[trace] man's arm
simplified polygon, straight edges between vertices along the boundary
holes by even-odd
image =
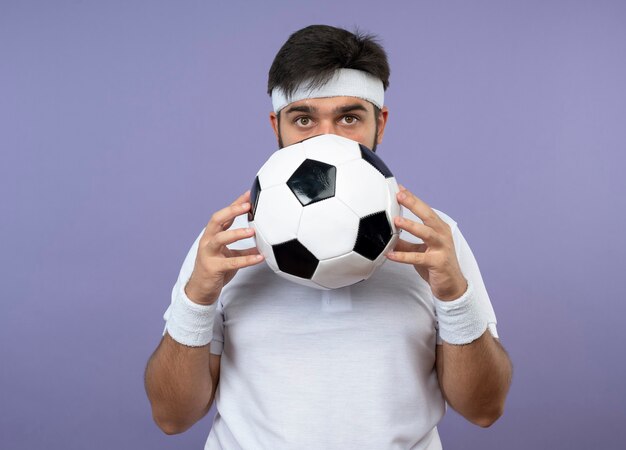
[[[260,263],[263,259],[256,248],[250,248],[238,250],[228,248],[229,245],[255,235],[253,229],[231,228],[236,217],[247,213],[250,208],[250,194],[248,190],[229,206],[215,213],[190,251],[183,265],[179,279],[173,291],[167,326],[167,332],[148,362],[145,373],[145,388],[150,401],[155,422],[167,434],[182,433],[205,415],[212,404],[219,378],[221,357],[209,353],[217,300],[223,288],[235,275],[239,269]],[[178,285],[188,279],[184,288]]]
[[[452,345],[445,342],[441,345],[437,345],[436,354],[436,365],[440,387],[448,404],[455,410],[472,423],[484,427],[490,426],[502,415],[506,396],[510,386],[512,377],[512,365],[507,354],[497,339],[493,338],[490,332],[486,331],[480,338],[467,345]]]
[[[147,394],[152,406],[153,417],[158,426],[167,434],[173,434],[182,433],[203,417],[209,410],[213,402],[216,388],[219,380],[220,356],[209,353],[209,345],[198,347],[190,347],[177,343],[166,333],[148,362],[145,373],[145,386]]]
[[[393,252],[387,254],[387,258],[401,263],[410,264],[429,285],[433,294],[442,344],[437,346],[436,363],[440,387],[449,405],[471,422],[481,426],[489,426],[502,415],[505,400],[511,381],[512,366],[508,356],[502,347],[486,328],[491,318],[484,314],[485,310],[477,303],[481,297],[477,297],[468,279],[464,277],[456,252],[452,228],[429,206],[402,186],[397,196],[399,203],[421,219],[422,223],[397,216],[394,221],[397,227],[420,239],[421,243],[399,240]],[[476,282],[480,276],[477,267],[473,270],[466,262],[466,271],[475,272],[472,278]]]

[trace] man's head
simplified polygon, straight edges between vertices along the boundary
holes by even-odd
[[[277,54],[270,69],[268,83],[268,92],[272,97],[274,110],[269,117],[281,148],[312,136],[329,133],[336,134],[355,140],[373,149],[382,141],[388,113],[382,102],[384,93],[389,84],[389,67],[385,52],[372,35],[349,32],[343,29],[322,25],[312,25],[292,34]]]

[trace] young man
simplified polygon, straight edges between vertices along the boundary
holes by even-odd
[[[388,261],[367,281],[332,291],[320,291],[293,284],[273,274],[254,247],[253,230],[246,228],[245,216],[249,209],[249,191],[215,214],[189,250],[172,293],[172,302],[165,314],[166,326],[162,340],[146,368],[146,388],[157,425],[168,434],[183,432],[206,414],[215,398],[217,412],[205,449],[441,449],[436,426],[445,412],[445,401],[472,423],[487,427],[501,415],[511,378],[511,363],[497,340],[495,316],[475,259],[454,220],[430,207],[403,187],[397,199],[405,208],[405,217],[394,219],[404,233]],[[268,89],[274,106],[269,118],[281,148],[315,135],[331,133],[349,138],[375,149],[382,141],[389,112],[383,102],[390,75],[385,52],[372,38],[329,26],[311,26],[294,33],[279,51],[270,70]]]

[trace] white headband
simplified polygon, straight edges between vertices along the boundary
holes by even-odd
[[[384,103],[384,89],[382,81],[369,73],[363,71],[352,69],[339,69],[327,83],[320,87],[310,88],[308,82],[302,82],[288,99],[281,88],[276,88],[272,90],[272,103],[275,114],[289,104],[303,99],[333,97],[340,96],[347,96],[360,98],[369,101],[379,108],[382,108]]]

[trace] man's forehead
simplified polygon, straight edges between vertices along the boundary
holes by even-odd
[[[342,111],[352,107],[360,109],[364,108],[369,112],[373,112],[373,105],[369,102],[358,97],[342,96],[338,96],[336,97],[314,98],[301,100],[291,103],[284,108],[285,112],[288,114],[293,111],[302,111],[303,107],[319,113]]]

